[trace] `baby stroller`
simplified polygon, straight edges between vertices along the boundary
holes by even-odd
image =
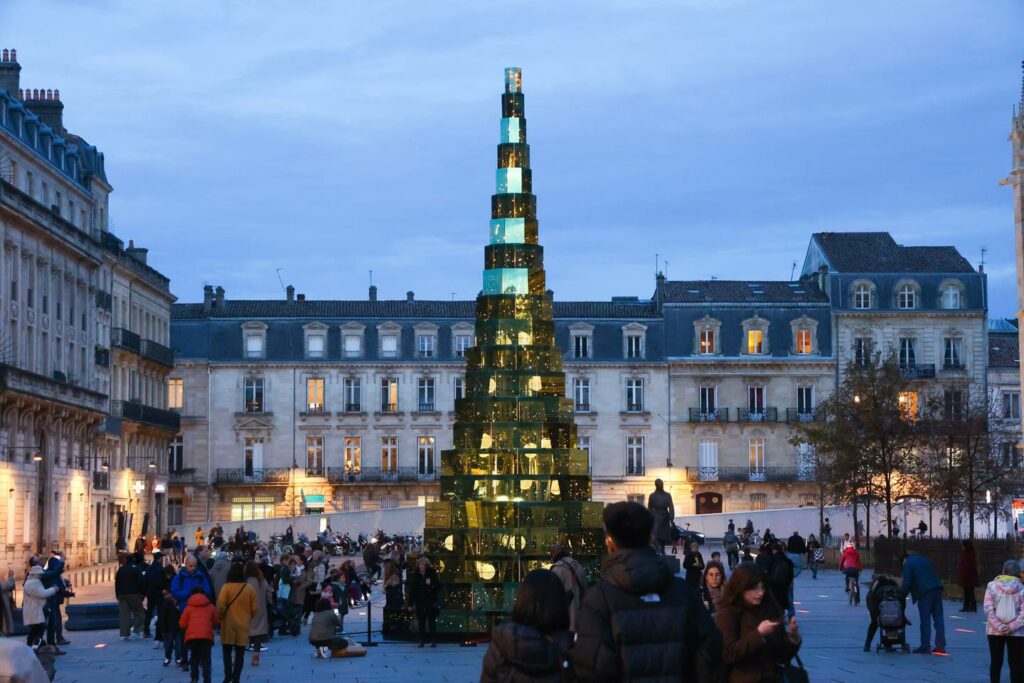
[[[904,652],[910,652],[910,647],[906,640],[906,626],[910,623],[905,617],[905,596],[900,587],[889,581],[879,582],[871,593],[876,609],[876,623],[880,633],[879,643],[876,647],[876,652],[880,652],[883,648],[888,652],[892,652],[897,645]]]
[[[277,631],[279,635],[285,635],[298,636],[301,630],[300,617],[301,610],[289,603],[281,610],[277,605],[270,603],[267,610],[268,616],[268,622],[271,632]]]

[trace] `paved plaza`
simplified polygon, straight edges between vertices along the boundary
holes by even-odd
[[[918,683],[938,681],[961,682],[987,682],[988,655],[982,614],[959,614],[957,603],[945,602],[949,656],[862,652],[868,618],[865,606],[850,607],[837,571],[820,571],[816,582],[806,570],[796,580],[795,592],[800,625],[804,638],[802,657],[812,681],[848,683],[873,680]],[[441,644],[435,649],[421,649],[407,643],[385,643],[371,649],[365,658],[316,660],[303,632],[299,638],[274,637],[256,669],[246,664],[243,679],[255,683],[265,681],[342,679],[352,681],[405,681],[410,680],[466,682],[478,680],[486,645],[465,648],[456,644]],[[59,658],[58,681],[109,682],[131,680],[188,682],[188,675],[175,667],[162,667],[162,650],[155,649],[151,641],[122,642],[115,631],[69,632],[68,655]],[[347,632],[365,626],[366,610],[361,608],[352,611],[344,620]],[[908,628],[908,640],[913,648],[919,645],[915,605],[907,613],[914,625]],[[214,651],[213,681],[220,681],[222,670],[218,644]],[[374,628],[379,629],[380,608],[376,604],[371,613]],[[104,599],[101,587],[89,591],[90,599]],[[374,603],[383,603],[382,596],[375,592]]]

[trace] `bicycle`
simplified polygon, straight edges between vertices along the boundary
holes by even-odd
[[[857,573],[851,573],[846,573],[846,590],[849,596],[849,604],[852,606],[858,606],[860,601],[859,577]]]

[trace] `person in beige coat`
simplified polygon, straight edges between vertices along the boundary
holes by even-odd
[[[224,681],[234,683],[239,683],[243,665],[245,649],[249,641],[249,628],[257,609],[257,600],[256,591],[245,582],[243,566],[237,562],[230,566],[226,582],[218,595],[217,608],[221,622],[221,640],[224,664]]]
[[[43,573],[42,567],[37,565],[30,567],[23,589],[24,593],[23,604],[23,623],[28,629],[27,645],[32,646],[37,644],[43,635],[46,627],[45,623],[44,606],[48,598],[57,592],[57,587],[44,588],[40,578]]]
[[[259,666],[260,652],[265,649],[263,645],[269,634],[268,603],[273,600],[273,591],[263,576],[259,565],[254,561],[249,560],[244,566],[244,573],[246,582],[253,590],[256,596],[256,611],[249,626],[249,632],[250,644],[253,652],[251,664],[255,666]]]

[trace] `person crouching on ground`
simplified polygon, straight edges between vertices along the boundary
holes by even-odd
[[[484,658],[480,683],[494,683],[509,681],[527,681],[541,683],[557,683],[570,678],[568,654],[572,646],[572,634],[569,630],[569,611],[567,595],[562,580],[549,569],[535,569],[528,574],[520,585],[515,600],[511,620],[492,629],[490,645]]]
[[[778,683],[782,681],[780,667],[797,654],[801,641],[795,617],[791,619],[786,630],[784,613],[767,590],[760,569],[743,562],[735,570],[726,584],[715,620],[723,639],[723,659],[731,667],[728,683]]]
[[[179,628],[183,635],[184,642],[190,653],[191,667],[191,683],[198,683],[200,669],[202,669],[203,683],[211,683],[211,652],[214,640],[214,626],[221,622],[217,610],[210,602],[203,588],[195,585],[192,589],[185,608],[179,619]]]
[[[349,642],[344,638],[338,635],[338,631],[342,628],[342,621],[327,599],[322,598],[317,601],[308,635],[308,640],[316,649],[316,657],[321,658],[330,657],[336,652],[345,650]]]

